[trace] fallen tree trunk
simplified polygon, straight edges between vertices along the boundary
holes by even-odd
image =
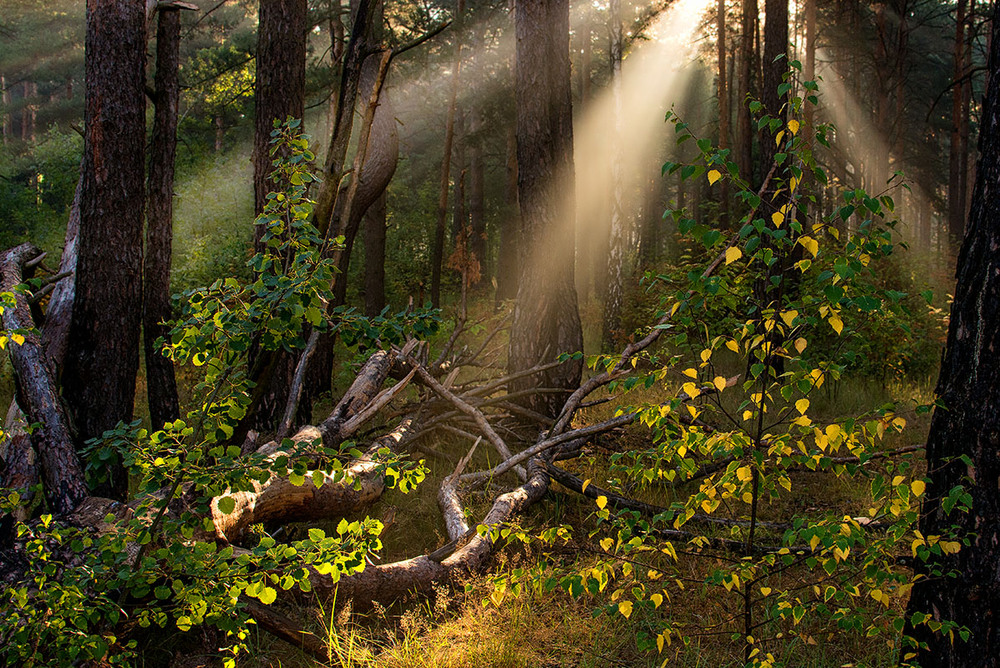
[[[490,532],[507,523],[516,515],[542,498],[548,490],[549,479],[540,460],[534,459],[528,462],[528,478],[521,486],[496,498],[490,510],[478,524],[481,528],[468,537],[468,541],[443,558],[430,555],[422,555],[411,559],[367,568],[362,572],[334,581],[331,577],[312,573],[310,579],[315,594],[332,601],[335,597],[339,605],[349,599],[353,600],[355,607],[369,605],[371,601],[390,602],[413,592],[426,592],[435,584],[452,580],[456,576],[476,571],[482,568],[496,547]]]

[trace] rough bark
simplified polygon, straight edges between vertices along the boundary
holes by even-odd
[[[958,259],[957,279],[946,346],[936,393],[943,407],[934,410],[927,442],[928,484],[919,527],[924,535],[940,535],[957,523],[971,543],[956,555],[935,558],[934,562],[917,568],[922,576],[914,585],[907,612],[928,612],[936,620],[950,620],[968,628],[972,637],[966,642],[933,632],[924,624],[906,631],[925,646],[914,659],[924,668],[971,666],[1000,667],[1000,573],[997,569],[997,555],[1000,550],[1000,497],[997,493],[997,481],[1000,477],[1000,412],[996,411],[1000,401],[1000,314],[993,306],[1000,297],[1000,208],[1000,111],[1000,45],[997,39],[1000,22],[995,5],[989,63],[990,77],[983,110],[979,147],[980,152],[967,230]],[[970,512],[946,514],[941,501],[955,485],[965,485],[972,499]],[[935,575],[935,570],[957,572],[954,578]],[[968,467],[958,457],[968,457]]]
[[[148,400],[151,423],[154,429],[178,418],[180,411],[173,365],[155,344],[156,340],[167,335],[170,330],[162,323],[172,318],[170,280],[172,241],[174,166],[176,150],[176,133],[178,118],[179,84],[180,9],[161,9],[158,17],[156,66],[154,100],[155,107],[149,165],[148,190],[148,208],[144,265],[143,331]]]
[[[582,350],[582,333],[574,281],[573,210],[563,202],[571,201],[573,188],[571,91],[570,82],[568,0],[525,0],[516,4],[515,23],[517,42],[516,67],[518,187],[525,261],[522,268],[511,331],[508,367],[511,372],[529,368],[541,360]],[[512,392],[529,387],[572,388],[579,384],[583,360],[569,360],[565,365],[536,376],[526,377],[511,386]],[[522,403],[537,412],[554,417],[562,405],[563,398],[554,394],[527,396]],[[559,198],[553,191],[555,183],[561,184]]]
[[[275,119],[282,122],[289,117],[302,120],[304,112],[307,2],[303,0],[260,0],[259,7],[255,78],[255,128],[253,152],[255,213],[259,213],[263,210],[267,194],[274,189],[269,177],[273,170],[270,149],[271,134]],[[263,230],[255,230],[255,238],[259,240]]]
[[[89,0],[87,9],[85,142],[81,178],[80,220],[75,292],[62,390],[76,422],[78,443],[98,437],[132,415],[136,375],[138,370],[141,315],[141,286],[144,198],[145,84],[145,11],[141,3]],[[121,470],[113,470],[106,494],[124,496],[126,482]],[[115,249],[113,262],[108,260],[108,249]]]
[[[273,170],[270,140],[275,121],[283,122],[288,118],[303,119],[304,112],[307,2],[303,0],[262,0],[259,4],[255,80],[255,110],[253,154],[255,214],[263,211],[267,195],[277,187],[269,178]],[[273,430],[281,418],[296,365],[296,356],[285,352],[274,353],[255,351],[252,356],[256,373],[252,380],[266,388],[250,417],[250,423],[259,430]],[[311,405],[311,395],[307,389],[300,402],[300,418],[307,420]],[[265,229],[257,225],[253,230],[257,252],[263,251],[261,240]],[[269,359],[268,363],[256,364],[260,356]]]

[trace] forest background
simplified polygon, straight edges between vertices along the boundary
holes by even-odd
[[[268,52],[270,70],[262,76],[265,7],[282,12],[299,3],[160,3],[159,14],[176,18],[178,102],[174,183],[166,184],[171,242],[169,294],[195,291],[225,277],[249,284],[268,272],[265,260],[255,261],[273,238],[282,253],[293,253],[301,242],[268,227],[267,192],[284,186],[269,184],[271,119],[303,118],[301,126],[276,131],[286,147],[274,156],[315,154],[327,173],[348,174],[370,158],[374,175],[383,151],[398,152],[382,188],[374,188],[368,203],[364,176],[345,190],[348,207],[367,201],[342,215],[348,250],[334,257],[337,268],[345,270],[323,306],[339,308],[340,323],[353,323],[361,311],[373,320],[343,326],[343,343],[362,346],[357,352],[338,350],[329,364],[335,390],[350,385],[373,343],[393,344],[393,336],[432,335],[443,326],[439,362],[422,364],[442,379],[448,354],[458,355],[452,361],[476,362],[467,355],[498,335],[505,342],[504,303],[546,303],[519,292],[529,284],[552,286],[563,279],[528,266],[539,245],[545,247],[555,267],[568,260],[572,302],[579,301],[579,343],[556,343],[557,352],[585,354],[599,379],[600,355],[644,342],[648,327],[658,322],[659,332],[670,329],[663,319],[662,285],[690,306],[692,291],[685,292],[668,276],[693,274],[693,267],[708,264],[721,247],[726,268],[753,250],[747,243],[738,257],[728,252],[740,248],[720,237],[749,223],[785,154],[815,177],[809,180],[808,215],[852,239],[856,234],[870,240],[872,222],[854,211],[867,209],[882,222],[893,246],[870,284],[858,289],[853,304],[880,317],[847,322],[855,342],[841,351],[828,332],[806,342],[838,350],[824,406],[814,391],[824,382],[814,379],[804,405],[780,393],[804,418],[811,402],[830,426],[843,424],[845,414],[875,416],[892,433],[909,419],[912,429],[883,458],[904,457],[888,477],[894,489],[907,489],[921,497],[923,482],[920,458],[911,458],[925,439],[926,406],[934,402],[932,388],[946,329],[958,249],[965,233],[975,178],[975,148],[985,90],[990,21],[987,6],[958,2],[836,3],[635,2],[569,3],[568,25],[538,19],[537,30],[563,30],[570,62],[566,84],[574,113],[571,133],[576,185],[555,205],[573,225],[543,234],[532,228],[525,198],[526,165],[560,160],[560,140],[549,138],[555,158],[525,156],[525,145],[545,148],[547,141],[525,142],[527,131],[521,124],[530,86],[516,89],[515,51],[526,61],[524,41],[544,45],[548,41],[529,32],[516,37],[514,9],[508,2],[308,3],[291,29],[305,35],[301,75],[281,72],[294,60],[279,48]],[[0,24],[0,118],[3,130],[3,157],[0,159],[0,241],[5,249],[30,240],[56,258],[66,239],[88,129],[84,127],[84,43],[87,26],[82,7],[47,2],[8,1]],[[856,601],[858,616],[832,617],[841,630],[863,631],[870,638],[878,628],[892,639],[855,646],[852,639],[814,663],[832,665],[861,650],[872,664],[890,665],[908,659],[897,635],[906,624],[920,626],[920,618],[902,614],[911,580],[870,586],[862,597],[875,611]],[[608,628],[606,637],[584,651],[572,650],[575,662],[660,661],[670,637],[683,638],[687,650],[677,650],[681,659],[695,664],[699,646],[715,626],[689,619],[683,623],[655,621],[660,602],[636,625]],[[579,493],[585,494],[592,480],[617,489],[618,496],[590,491],[598,499],[598,521],[609,498],[644,497],[647,508],[662,509],[677,500],[640,480],[648,471],[670,471],[672,463],[648,451],[631,468],[619,459],[622,451],[643,452],[644,437],[629,433],[622,443],[597,440],[584,447],[593,467],[577,469]],[[749,585],[729,574],[688,573],[687,577],[745,593],[741,632],[727,629],[726,603],[715,622],[727,637],[721,648],[708,650],[742,657],[743,664],[797,661],[821,637],[819,629],[789,634],[780,624],[755,648]],[[408,646],[416,640],[405,612],[389,621],[387,613],[381,619],[394,633],[389,643],[362,637],[374,633],[348,618],[327,618],[325,647],[310,652],[315,658],[359,663],[409,660],[392,654],[422,651]],[[567,581],[567,575],[524,578],[547,533],[515,532],[529,546],[502,579],[470,584],[469,601],[489,598],[500,612],[509,587],[521,594],[527,580],[578,595],[575,583],[631,576],[611,569],[571,561],[570,570],[604,574]],[[136,388],[135,417],[150,431],[181,415],[180,407],[196,406],[198,390],[226,384],[229,377],[202,378],[179,363],[179,401],[153,397],[148,368]],[[336,156],[353,35],[389,50],[393,63],[385,68],[384,91],[376,92],[382,79],[356,62],[358,111],[353,133],[358,148],[346,149],[352,137],[341,133],[344,154]],[[282,396],[267,410],[265,434],[284,437],[332,402],[321,392],[304,400],[293,420]],[[574,415],[543,392],[508,414],[489,417],[497,422],[519,413],[548,428],[568,429],[562,417]],[[796,349],[805,338],[790,336],[801,323],[794,288],[777,313],[764,314],[769,290],[732,283],[732,295],[748,289],[761,306],[756,315],[765,321],[787,319],[789,340]],[[805,496],[833,497],[818,506],[834,513],[870,503],[855,490],[805,485]],[[150,30],[147,83],[150,118],[161,103],[159,60],[164,34]],[[459,441],[423,445],[423,454],[450,466],[468,449],[467,431],[454,426],[450,435]],[[792,588],[775,595],[773,619],[797,625],[817,605],[797,603]],[[706,393],[724,393],[736,381],[710,374],[707,385],[678,384],[682,404]],[[538,657],[526,651],[522,655],[512,646],[492,649],[487,659],[445,656],[432,659],[505,665],[503,652],[513,652],[512,664],[531,663]],[[886,564],[910,551],[916,504],[903,513],[908,528],[897,544],[879,546]],[[879,253],[852,256],[849,241],[838,266],[831,255],[831,269],[846,280]],[[740,465],[725,469],[738,484],[723,493],[740,499],[747,484],[758,495],[758,473]],[[595,585],[602,606],[627,622],[632,620],[633,603],[620,599],[622,588],[605,602],[605,584]],[[807,226],[782,250],[799,267],[805,251],[817,258]],[[727,516],[729,536],[753,555],[754,529],[746,538],[740,512]],[[474,625],[502,624],[470,612],[439,614],[439,631],[455,619]],[[537,345],[509,370],[530,369],[548,354],[551,346]],[[147,333],[160,319],[194,317],[181,300],[147,323]],[[712,513],[716,507],[704,487],[687,502]],[[619,429],[618,415],[595,413],[583,421]],[[835,308],[819,315],[839,337],[844,324]],[[681,351],[687,339],[674,339],[660,355],[643,361],[657,369],[667,351]],[[579,536],[578,555],[597,548],[610,552],[599,534],[591,542]],[[534,384],[572,389],[575,381],[556,374]],[[879,304],[899,303],[900,311],[867,306],[865,290],[877,290]],[[925,544],[946,554],[958,543],[936,535]],[[781,177],[791,207],[801,174]],[[653,402],[663,408],[663,396],[613,400],[613,406]],[[284,163],[284,175],[308,187],[311,177]],[[763,383],[762,396],[768,394],[768,373],[754,372],[747,361],[745,375]],[[779,368],[765,347],[757,359],[778,377]],[[831,593],[818,588],[818,599],[852,595],[849,583]],[[303,128],[314,138],[310,147],[297,146],[293,132]],[[730,465],[743,455],[711,453],[708,460]],[[770,435],[758,432],[751,451],[771,448]],[[786,34],[770,40],[775,21],[783,10]],[[505,472],[524,460],[515,461],[496,443]],[[818,132],[822,146],[798,143],[798,129],[807,137]],[[107,650],[107,621],[90,628],[87,633],[104,638]],[[822,544],[846,565],[845,551],[835,542]],[[14,373],[4,372],[9,401],[16,394]],[[371,25],[359,32],[358,12],[372,11]],[[635,592],[637,610],[652,601],[649,591]],[[459,352],[453,347],[460,333],[475,341]],[[149,221],[154,215],[153,167],[150,167]],[[497,434],[477,419],[470,418],[489,441]],[[727,344],[720,339],[701,351],[702,367],[709,363],[704,353]],[[782,463],[776,485],[786,469],[807,465],[805,460]],[[557,308],[535,319],[566,321]],[[869,462],[871,455],[853,450],[851,464]],[[417,525],[410,533],[433,536],[437,528]],[[190,616],[175,613],[174,627],[189,626]],[[154,120],[148,142],[153,156],[158,136]],[[42,303],[54,282],[46,283],[33,303]],[[297,220],[294,206],[272,215]],[[554,522],[564,510],[538,519],[539,526]],[[772,587],[758,587],[766,609]],[[303,349],[308,333],[285,347]],[[626,473],[637,474],[639,487],[622,480]],[[362,521],[356,528],[359,538],[372,533]],[[111,247],[102,258],[112,266],[117,260]],[[251,425],[236,424],[236,436],[246,435]],[[96,438],[106,430],[80,424]],[[638,530],[629,524],[619,547]],[[879,605],[900,614],[882,619]],[[305,191],[286,191],[286,198],[305,198]],[[667,430],[651,417],[642,417],[654,429]],[[778,108],[768,104],[768,95],[778,91]],[[159,640],[170,654],[177,640]],[[265,626],[263,610],[248,614]],[[470,529],[445,534],[457,541]],[[661,521],[674,522],[682,505]],[[264,228],[250,224],[262,212]],[[577,503],[575,515],[594,509]],[[765,401],[751,399],[763,416]],[[792,547],[803,534],[784,537]],[[560,88],[557,79],[536,87]],[[704,469],[687,471],[696,482]],[[238,441],[231,429],[222,441]],[[515,308],[512,327],[517,331],[519,315]],[[395,477],[409,481],[406,467]],[[210,637],[205,646],[227,643]],[[776,210],[791,221],[791,209]],[[310,195],[324,206],[316,187]],[[536,606],[558,606],[547,598]],[[758,522],[755,502],[750,527]],[[846,462],[822,461],[822,468]],[[561,60],[550,53],[541,62]],[[406,360],[412,348],[397,351]],[[507,391],[518,393],[515,378]],[[419,307],[444,308],[439,314]],[[455,374],[443,384],[453,386]]]

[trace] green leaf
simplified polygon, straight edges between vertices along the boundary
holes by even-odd
[[[218,500],[217,504],[219,509],[223,514],[228,515],[232,513],[235,509],[236,502],[232,496],[227,495]]]

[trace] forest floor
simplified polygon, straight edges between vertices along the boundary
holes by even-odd
[[[499,552],[490,572],[470,577],[461,586],[436,588],[433,595],[364,610],[351,607],[304,609],[294,612],[330,647],[330,666],[404,668],[413,667],[572,667],[659,666],[669,657],[669,665],[706,668],[741,665],[731,627],[695,638],[687,645],[677,642],[660,654],[639,649],[636,635],[647,632],[653,638],[664,614],[693,626],[711,627],[732,616],[718,587],[692,586],[657,612],[637,608],[631,619],[597,612],[611,602],[612,589],[574,599],[561,590],[526,589],[516,596],[508,589],[498,605],[495,584],[506,576],[535,568],[543,561],[557,566],[564,572],[584,572],[597,562],[599,535],[595,535],[595,502],[554,483],[548,495],[521,518],[521,526],[530,532],[561,525],[576,527],[572,540],[555,548],[518,545]],[[886,450],[925,443],[930,415],[915,415],[912,406],[933,401],[933,378],[899,379],[885,383],[848,376],[813,396],[810,414],[823,421],[857,415],[890,402],[912,408],[899,412],[909,422],[903,432],[886,438]],[[431,551],[448,541],[435,496],[450,467],[430,461],[427,479],[407,496],[390,489],[366,514],[378,518],[395,518],[385,536],[380,560],[386,563]],[[898,633],[867,638],[857,632],[833,633],[806,623],[769,649],[786,665],[818,667],[896,666]],[[793,475],[795,493],[763,508],[764,519],[787,517],[792,510],[864,515],[870,498],[869,480],[805,472]],[[567,466],[574,474],[607,488],[612,453],[649,446],[649,432],[638,424],[589,442],[580,458]],[[313,667],[323,665],[260,632],[255,653],[240,665]],[[671,389],[660,386],[581,411],[573,425],[593,424],[612,417],[619,404],[661,401]],[[629,490],[634,499],[665,506],[682,494],[664,487],[649,486]],[[462,496],[471,517],[478,517],[490,504],[495,492],[484,489]],[[457,459],[466,453],[469,444],[457,439],[436,439],[433,447]],[[684,565],[690,579],[704,579],[707,567],[691,556]],[[596,341],[598,319],[583,306],[587,340]],[[870,605],[873,618],[880,604],[870,599],[859,604]],[[913,457],[922,466],[922,452]]]
[[[430,597],[413,597],[390,606],[359,609],[349,605],[286,610],[328,645],[331,665],[353,668],[572,666],[576,667],[657,666],[669,657],[669,665],[705,668],[742,665],[735,657],[732,629],[725,628],[666,648],[662,654],[640,650],[636,637],[643,632],[654,636],[664,614],[690,625],[709,628],[732,616],[718,587],[691,586],[658,612],[637,608],[631,619],[597,612],[611,602],[611,590],[574,599],[560,589],[525,588],[518,596],[509,590],[497,601],[496,579],[537,567],[543,560],[566,571],[584,571],[597,561],[599,536],[595,536],[594,501],[554,484],[548,495],[520,519],[527,532],[563,525],[576,527],[572,540],[556,547],[521,546],[500,550],[489,573],[471,576],[460,586],[439,586]],[[389,524],[379,559],[386,563],[432,551],[448,541],[436,500],[437,489],[450,467],[430,461],[427,479],[407,496],[390,489],[366,513]],[[827,667],[896,665],[897,652],[884,634],[867,639],[857,632],[830,633],[805,623],[771,649],[787,665]],[[814,395],[810,414],[823,421],[860,413],[891,401],[910,406],[932,402],[932,378],[902,379],[885,384],[860,377],[847,377]],[[805,472],[795,475],[794,493],[763,509],[763,518],[787,516],[789,510],[831,510],[850,515],[863,515],[870,494],[867,481]],[[566,468],[607,488],[612,453],[649,445],[649,432],[638,424],[589,442],[580,458]],[[315,667],[325,665],[260,631],[253,631],[252,653],[240,661],[241,666]],[[908,422],[906,430],[887,439],[886,449],[924,444],[930,416],[901,412]],[[678,497],[678,491],[652,485],[629,490],[634,499],[665,506]],[[609,419],[624,399],[582,410],[573,424],[579,426]],[[495,492],[485,488],[462,497],[472,517],[479,517],[492,501]],[[466,453],[467,442],[437,439],[433,447],[457,459]],[[631,392],[626,403],[663,400],[670,387]],[[705,578],[706,566],[690,556],[682,563],[689,579]],[[145,382],[140,377],[136,401],[139,418],[145,410]],[[588,340],[595,340],[594,324],[600,321],[584,308]],[[0,373],[0,395],[10,391],[9,372]],[[329,399],[316,404],[316,415],[333,405]],[[299,529],[288,526],[285,537],[291,539]],[[881,604],[868,599],[873,611]],[[488,459],[485,448],[476,457]]]

